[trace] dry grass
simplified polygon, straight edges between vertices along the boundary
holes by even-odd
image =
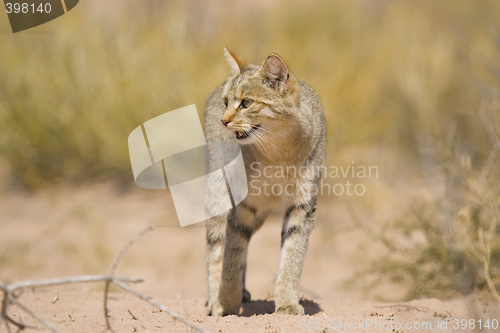
[[[486,96],[478,115],[483,121],[486,132],[490,135],[492,147],[490,157],[482,167],[472,167],[470,149],[463,146],[463,141],[452,138],[445,144],[431,141],[422,155],[422,160],[433,160],[427,164],[435,163],[427,174],[430,192],[424,196],[418,196],[406,211],[398,218],[385,224],[377,231],[370,229],[374,241],[383,245],[384,254],[377,260],[360,276],[365,280],[371,280],[370,288],[380,286],[389,281],[405,287],[407,300],[424,297],[448,298],[461,294],[465,295],[478,292],[488,300],[494,299],[500,301],[498,290],[500,283],[500,168],[498,156],[500,152],[498,105],[500,95]]]
[[[30,188],[36,188],[55,183],[110,179],[131,184],[126,137],[137,125],[159,114],[195,102],[202,113],[204,100],[211,90],[224,79],[228,72],[222,53],[223,46],[227,46],[252,61],[259,63],[271,52],[281,54],[298,76],[317,89],[324,103],[329,123],[330,145],[333,152],[355,145],[367,148],[375,146],[395,152],[403,159],[415,157],[420,136],[424,133],[443,138],[451,124],[478,149],[473,161],[484,159],[487,140],[480,125],[471,114],[476,108],[479,97],[476,64],[496,61],[494,25],[499,22],[500,5],[494,1],[483,1],[479,7],[474,1],[349,1],[284,2],[229,5],[218,1],[207,3],[150,0],[139,4],[129,1],[120,2],[119,7],[104,6],[96,1],[88,1],[64,17],[36,30],[55,32],[2,36],[0,51],[0,154],[4,186],[15,184]]]

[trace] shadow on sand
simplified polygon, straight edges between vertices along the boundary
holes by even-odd
[[[251,301],[252,302],[242,304],[242,311],[240,316],[245,317],[250,317],[256,315],[273,314],[275,310],[275,305],[274,301],[261,300]],[[322,310],[318,304],[312,300],[302,299],[300,302],[301,306],[302,304],[306,315],[314,315]]]

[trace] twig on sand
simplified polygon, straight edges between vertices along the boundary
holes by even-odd
[[[113,277],[116,268],[118,264],[124,255],[132,245],[148,232],[154,229],[154,225],[150,225],[130,240],[123,248],[115,259],[113,263],[109,272],[109,276]],[[105,283],[104,300],[104,313],[106,325],[106,329],[114,333],[115,332],[111,325],[109,318],[110,316],[110,312],[108,304],[108,298],[110,283],[113,281],[109,280]]]
[[[188,321],[188,320],[164,306],[156,302],[144,295],[136,291],[118,280],[112,281],[118,286],[128,292],[141,299],[166,313],[172,317],[182,322],[193,329],[199,332],[204,333],[209,333],[202,328],[201,328]]]
[[[137,320],[139,319],[132,313],[130,309],[128,309],[128,313],[131,315],[132,319]]]
[[[115,277],[114,274],[116,268],[123,256],[131,246],[145,234],[156,227],[152,225],[142,231],[128,242],[115,259],[108,275],[96,275],[80,276],[39,280],[33,280],[21,281],[8,284],[0,281],[0,291],[3,295],[0,311],[0,324],[5,324],[8,333],[11,333],[11,328],[9,324],[16,326],[19,332],[27,328],[43,330],[43,327],[29,326],[20,321],[16,321],[8,315],[8,310],[10,306],[14,304],[37,321],[44,327],[54,333],[61,333],[57,328],[53,326],[17,300],[26,288],[36,288],[77,283],[105,282],[104,309],[106,324],[106,331],[114,332],[109,320],[108,296],[110,283],[113,283],[124,290],[145,301],[166,313],[175,319],[180,321],[200,333],[209,333],[203,329],[193,324],[185,318],[129,287],[126,283],[135,283],[142,282],[142,279],[126,278]],[[138,319],[133,314],[129,311],[133,318]]]
[[[58,285],[79,283],[100,282],[115,280],[122,281],[120,282],[135,283],[142,282],[142,279],[124,278],[117,278],[106,275],[90,275],[86,276],[78,276],[72,277],[22,281],[6,284],[0,280],[0,289],[3,293],[3,299],[1,307],[1,312],[0,316],[3,320],[8,332],[10,332],[10,328],[9,323],[15,326],[20,330],[28,328],[41,330],[42,328],[33,326],[29,326],[20,322],[13,320],[7,313],[10,306],[13,304],[17,306],[36,320],[44,327],[50,330],[50,331],[59,333],[61,332],[44,320],[31,310],[22,304],[17,300],[24,289],[29,288],[36,288],[54,286]]]
[[[429,311],[429,308],[410,305],[404,304],[392,304],[394,305],[375,306],[375,308],[384,308],[395,307],[398,309],[395,311],[399,312],[401,307],[407,308],[406,309],[407,311],[412,310],[416,310],[421,312],[425,312]]]
[[[60,331],[49,323],[47,322],[35,313],[25,306],[17,301],[16,299],[11,299],[10,301],[28,314],[39,322],[40,324],[53,332],[60,333]],[[23,326],[18,328],[22,329],[27,328],[29,327],[21,323],[19,323]],[[43,330],[37,327],[30,327],[29,328],[33,328],[41,330]]]
[[[108,300],[109,286],[111,282],[128,292],[165,312],[175,319],[179,320],[196,331],[203,333],[209,333],[203,329],[193,324],[183,317],[164,306],[152,300],[146,296],[136,291],[118,279],[114,279],[114,272],[121,259],[131,246],[143,236],[150,231],[154,230],[155,226],[154,225],[150,225],[130,240],[121,251],[115,259],[110,270],[109,275],[113,279],[107,281],[105,286],[104,309],[107,330],[115,333],[109,321],[109,311]]]

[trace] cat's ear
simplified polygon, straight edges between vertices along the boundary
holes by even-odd
[[[272,54],[267,58],[259,72],[270,86],[274,89],[281,89],[286,90],[290,74],[286,65],[282,59],[276,54]]]
[[[231,69],[231,73],[234,75],[235,74],[239,74],[247,69],[251,68],[252,66],[253,65],[242,58],[236,55],[231,52],[226,48],[225,47],[224,51],[226,59]]]

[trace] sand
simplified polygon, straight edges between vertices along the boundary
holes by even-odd
[[[258,300],[244,305],[239,316],[229,316],[220,318],[206,317],[204,299],[185,298],[181,297],[173,299],[169,298],[154,297],[154,300],[181,314],[195,324],[210,332],[264,332],[268,333],[289,332],[334,332],[342,328],[346,331],[391,332],[474,332],[470,329],[453,329],[457,324],[453,319],[471,319],[473,315],[482,315],[478,318],[494,317],[495,307],[481,305],[479,309],[474,307],[465,299],[444,302],[436,299],[419,300],[406,303],[392,304],[368,301],[352,300],[332,300],[304,301],[306,316],[282,315],[273,314],[274,305],[272,301]],[[103,308],[103,293],[90,291],[45,291],[29,292],[22,296],[22,302],[63,332],[100,332],[106,329]],[[153,307],[129,294],[121,293],[112,293],[110,297],[111,314],[110,321],[114,329],[119,332],[191,332],[190,328]],[[23,324],[37,325],[29,316],[22,315]],[[22,313],[19,309],[12,309],[12,318],[19,320]]]
[[[146,235],[131,247],[119,265],[116,274],[125,277],[143,278],[146,282],[131,286],[210,332],[334,332],[340,330],[341,320],[343,331],[365,332],[469,332],[472,318],[476,328],[487,319],[500,319],[497,305],[477,302],[473,296],[450,300],[420,299],[405,303],[399,302],[405,290],[402,286],[389,284],[372,291],[355,279],[356,274],[368,265],[379,253],[368,246],[365,232],[354,229],[346,209],[349,204],[363,220],[370,222],[370,215],[381,219],[398,213],[392,207],[380,205],[375,201],[370,205],[342,200],[320,200],[317,225],[312,234],[301,282],[300,292],[307,316],[274,315],[274,288],[279,262],[280,222],[277,216],[272,217],[253,238],[249,248],[247,286],[252,295],[253,302],[244,305],[239,316],[216,318],[206,316],[205,249],[205,232],[202,223],[185,229],[179,227],[171,199],[167,192],[125,190],[104,184],[75,189],[63,189],[30,193],[0,193],[0,280],[9,283],[14,281],[107,273],[114,259],[129,239],[151,224],[162,225]],[[63,332],[102,332],[105,328],[103,309],[103,283],[28,289],[18,300]],[[111,323],[117,332],[190,332],[189,328],[141,300],[114,287],[111,294]],[[15,319],[27,324],[39,325],[14,305],[8,313]],[[453,319],[468,320],[466,329],[453,329]],[[0,322],[0,332],[7,332],[5,325]],[[380,200],[395,202],[388,199],[379,195]],[[447,323],[449,328],[437,328]],[[491,328],[483,332],[498,331]]]

